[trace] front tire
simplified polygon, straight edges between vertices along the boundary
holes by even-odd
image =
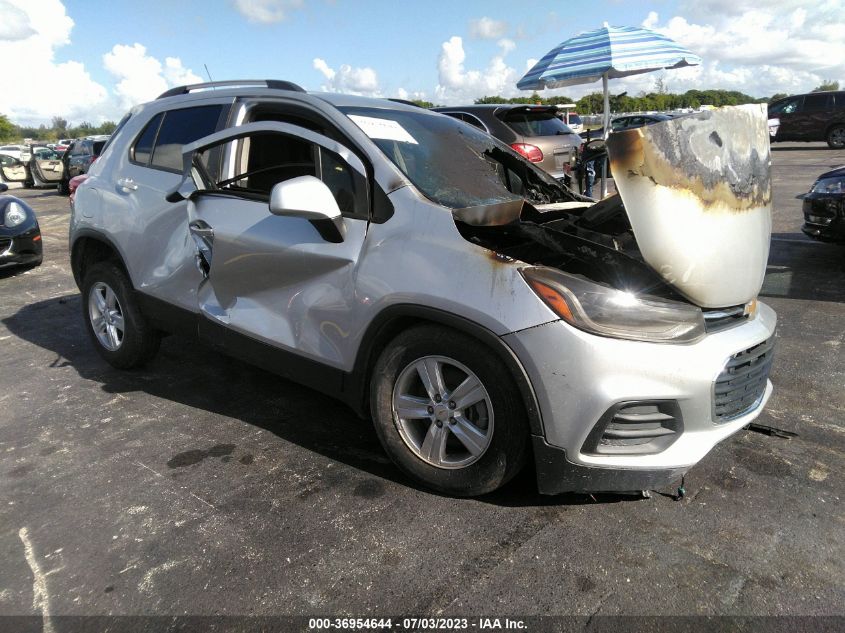
[[[841,149],[845,148],[845,125],[837,125],[828,132],[827,138],[827,142],[830,148],[835,149]]]
[[[69,195],[69,181],[63,180],[63,179],[58,181],[57,188],[57,195]]]
[[[513,379],[498,357],[474,338],[442,327],[425,325],[413,328],[397,336],[384,350],[373,369],[370,392],[372,414],[378,436],[387,453],[401,470],[427,487],[456,496],[475,496],[494,491],[514,477],[524,464],[527,455],[528,423],[521,396]]]
[[[97,351],[108,363],[117,368],[128,369],[142,366],[154,357],[160,345],[160,334],[147,323],[139,309],[131,283],[123,271],[113,263],[107,261],[94,264],[85,274],[82,290],[82,309],[87,331]]]

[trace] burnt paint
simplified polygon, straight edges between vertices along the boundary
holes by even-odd
[[[720,208],[738,213],[771,205],[770,156],[767,132],[750,112],[739,108],[723,108],[611,134],[607,140],[611,169],[619,177],[646,177],[658,185],[686,192],[695,197],[704,209]],[[707,139],[706,144],[699,141],[703,137]]]

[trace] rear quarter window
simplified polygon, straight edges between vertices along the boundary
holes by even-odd
[[[167,111],[158,132],[149,166],[172,171],[182,172],[182,146],[213,133],[216,129],[224,106],[221,104]]]
[[[137,164],[149,167],[178,172],[182,172],[182,147],[212,133],[216,130],[227,105],[220,104],[173,110],[157,114],[150,120],[137,137],[130,150],[130,159]]]

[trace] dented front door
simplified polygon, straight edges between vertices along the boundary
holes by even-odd
[[[355,270],[367,231],[367,219],[344,217],[346,235],[342,243],[327,242],[308,219],[270,214],[268,202],[239,196],[235,191],[197,191],[188,202],[189,229],[197,250],[197,263],[203,275],[196,295],[201,316],[200,332],[208,338],[217,339],[220,326],[278,348],[340,367],[344,340],[350,333],[355,297],[354,288]],[[323,144],[337,152],[339,147],[335,142],[309,131],[286,124],[268,122],[248,125],[257,130],[264,128],[298,130],[309,135],[309,142]],[[233,141],[242,132],[235,128],[198,141],[195,146],[205,145],[205,149]],[[359,160],[355,165],[347,164],[345,168],[364,171]]]

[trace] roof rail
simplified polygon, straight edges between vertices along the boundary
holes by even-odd
[[[237,86],[258,86],[273,89],[286,90],[300,92],[306,92],[302,87],[294,83],[282,80],[267,79],[265,80],[235,80],[215,81],[174,87],[166,91],[156,98],[159,99],[190,93],[191,91],[210,88]]]
[[[414,106],[420,108],[427,109],[422,106],[412,101],[404,99],[396,98],[388,98],[388,102],[389,101],[410,106]]]

